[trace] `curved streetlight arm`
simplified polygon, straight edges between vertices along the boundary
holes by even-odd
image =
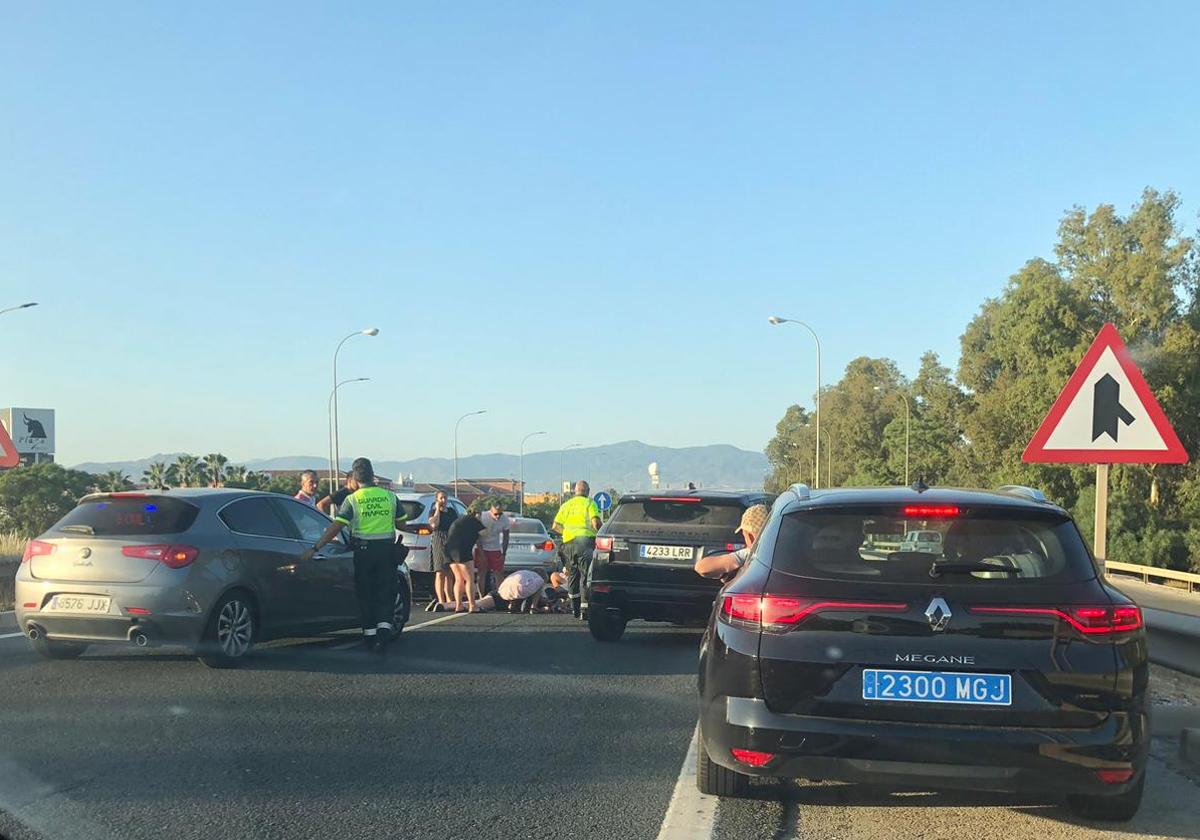
[[[378,335],[380,329],[371,327],[348,334],[338,343],[335,349],[332,366],[333,372],[332,381],[333,389],[332,406],[333,404],[330,438],[332,443],[333,455],[331,459],[331,474],[340,467],[340,450],[338,430],[338,409],[337,390],[339,386],[338,382],[337,365],[338,355],[345,342],[354,337],[360,335],[371,337]]]
[[[523,509],[525,490],[523,467],[524,448],[527,441],[533,437],[547,434],[547,431],[537,431],[528,434],[521,440],[519,452],[519,491],[520,495],[519,500],[519,514],[523,516]]]
[[[816,356],[817,376],[815,402],[815,418],[816,436],[814,463],[814,489],[820,489],[820,456],[821,438],[820,431],[821,409],[821,345],[819,337],[814,329],[808,323],[795,319],[785,318],[777,316],[771,316],[767,319],[771,325],[790,324],[795,324],[805,328],[813,337],[816,347]]]
[[[337,471],[335,461],[334,445],[332,433],[333,423],[333,403],[338,390],[344,385],[356,382],[369,381],[367,377],[350,378],[337,383],[330,393],[327,409],[329,416],[330,438],[329,442],[330,446],[329,460],[330,464],[329,478],[330,482],[330,493],[331,495],[337,490]]]
[[[0,314],[5,314],[3,313],[29,308],[39,305],[35,302],[31,302],[5,308],[0,310]]]
[[[458,495],[458,486],[459,482],[458,471],[458,433],[459,427],[462,421],[469,417],[483,414],[487,412],[487,409],[469,412],[459,417],[455,424],[453,437],[454,443],[454,451],[453,455],[454,467],[453,492],[456,499]]]

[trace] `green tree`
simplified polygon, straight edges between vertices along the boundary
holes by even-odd
[[[96,488],[104,492],[117,492],[130,489],[133,486],[132,483],[122,470],[113,470],[100,475],[96,476]]]
[[[228,458],[222,454],[218,453],[211,453],[203,457],[203,466],[204,474],[210,486],[215,487],[223,486],[226,478],[226,466],[228,462]]]
[[[168,488],[170,481],[170,468],[163,462],[152,462],[143,473],[143,478],[149,488],[162,490]]]
[[[182,454],[177,457],[172,467],[174,483],[183,488],[195,486],[202,482],[199,458],[189,454]]]
[[[0,531],[13,531],[30,538],[46,530],[74,507],[78,499],[90,492],[95,480],[90,473],[66,469],[56,463],[44,463],[0,472]]]
[[[248,471],[244,465],[231,465],[225,469],[225,477],[224,482],[226,486],[234,488],[245,488]]]

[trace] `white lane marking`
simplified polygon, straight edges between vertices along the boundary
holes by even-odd
[[[696,840],[700,838],[711,838],[714,826],[718,797],[702,794],[697,787],[695,771],[697,758],[697,750],[703,748],[699,743],[699,724],[695,729],[660,830],[656,840]]]
[[[414,625],[407,625],[403,630],[402,635],[430,626],[462,617],[471,613],[463,612],[461,613],[454,613]],[[344,650],[363,643],[361,637],[357,636],[354,641],[334,646],[330,650]]]
[[[19,633],[0,634],[0,640],[5,639],[22,637],[26,634],[18,632]]]

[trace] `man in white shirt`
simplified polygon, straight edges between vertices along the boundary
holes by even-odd
[[[484,528],[480,535],[478,544],[480,552],[476,560],[476,568],[478,589],[482,593],[489,593],[494,583],[489,584],[488,577],[490,572],[493,582],[501,582],[510,538],[511,519],[502,509],[499,503],[493,502],[488,509],[480,517],[480,521]]]
[[[747,508],[742,515],[741,522],[735,533],[741,533],[745,544],[743,548],[727,553],[704,556],[695,563],[694,570],[702,576],[709,578],[722,578],[735,572],[742,568],[749,558],[752,549],[769,517],[769,510],[766,505],[758,504]]]

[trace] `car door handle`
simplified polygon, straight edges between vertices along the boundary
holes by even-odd
[[[276,571],[292,574],[296,573],[298,569],[298,564],[294,563],[278,566]]]

